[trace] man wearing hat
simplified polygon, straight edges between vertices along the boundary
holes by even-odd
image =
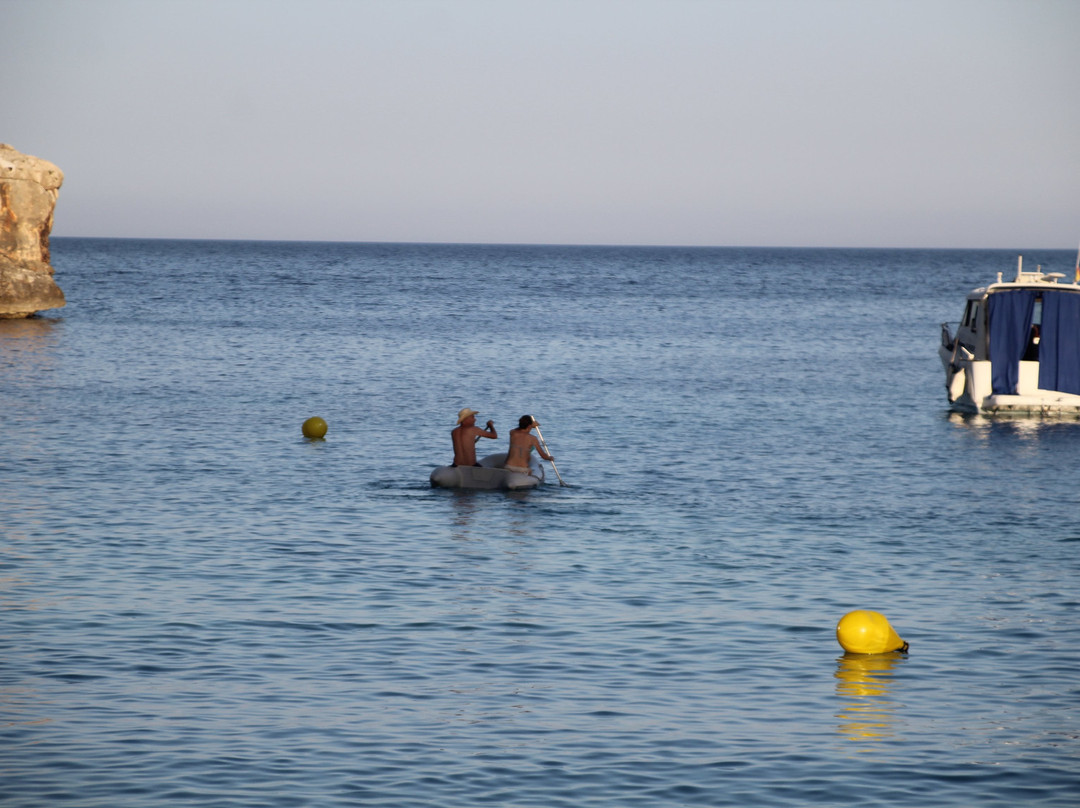
[[[488,420],[486,424],[486,430],[476,426],[475,417],[479,412],[469,408],[464,408],[458,412],[458,425],[451,433],[454,449],[454,457],[453,466],[473,466],[480,465],[476,462],[475,443],[479,437],[494,439],[498,437],[492,420]]]

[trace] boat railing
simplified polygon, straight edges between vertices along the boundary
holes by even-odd
[[[1038,265],[1035,271],[1027,271],[1023,269],[1023,256],[1018,256],[1017,273],[1013,283],[1025,283],[1029,284],[1048,283],[1057,284],[1058,281],[1066,277],[1064,273],[1058,272],[1052,272],[1044,273],[1042,270],[1042,264]],[[1001,283],[1003,273],[999,272],[997,283]]]
[[[954,338],[950,329],[950,322],[943,322],[941,325],[941,333],[942,347],[951,352],[954,348]],[[959,329],[959,322],[957,322],[957,332]]]

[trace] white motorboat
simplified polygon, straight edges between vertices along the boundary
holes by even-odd
[[[1015,280],[1003,281],[1000,272],[996,282],[969,292],[963,317],[953,334],[948,323],[942,323],[939,353],[945,372],[945,384],[950,408],[962,412],[992,414],[1025,413],[1080,415],[1080,283],[1062,283],[1063,273],[1025,272],[1020,256]]]
[[[530,474],[503,469],[507,453],[498,453],[486,456],[479,460],[479,466],[444,466],[434,469],[430,476],[431,486],[436,487],[496,490],[519,490],[533,488],[540,485],[545,477],[543,468],[535,457],[530,457]]]

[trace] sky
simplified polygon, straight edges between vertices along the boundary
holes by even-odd
[[[66,175],[55,214],[54,236],[416,242],[820,247],[1075,248],[1080,240],[1080,1],[1053,0],[0,0],[0,141],[57,164]]]

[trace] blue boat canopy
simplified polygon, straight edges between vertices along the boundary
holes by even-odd
[[[1080,294],[1049,291],[1043,293],[1039,379],[1039,388],[1080,395],[1080,351],[1076,351],[1077,337],[1080,332]]]
[[[993,292],[988,299],[989,337],[989,355],[992,365],[992,393],[997,394],[1016,395],[1019,372],[1019,363],[1030,340],[1037,302],[1041,304],[1040,329],[1039,354],[1039,388],[1080,395],[1080,352],[1074,350],[1080,330],[1080,293],[1042,289],[1007,289]]]

